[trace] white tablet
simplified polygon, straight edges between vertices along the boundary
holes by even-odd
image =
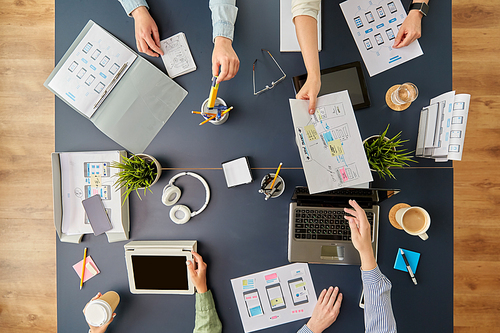
[[[136,294],[194,294],[195,289],[190,279],[186,261],[193,259],[191,251],[196,251],[197,241],[133,241],[128,243],[124,246],[129,285],[131,293]]]

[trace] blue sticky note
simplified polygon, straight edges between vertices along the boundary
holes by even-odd
[[[402,249],[404,252],[410,266],[413,272],[416,273],[417,268],[420,256],[420,253],[404,249]],[[395,269],[407,272],[407,268],[403,258],[401,254],[400,249],[398,249],[396,258],[394,266],[394,270]]]

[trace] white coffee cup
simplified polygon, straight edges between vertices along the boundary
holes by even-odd
[[[108,323],[112,319],[113,313],[119,303],[120,299],[119,295],[113,291],[109,291],[103,295],[99,298],[89,302],[86,306],[84,312],[86,320],[90,326],[100,327]]]
[[[409,235],[419,236],[423,241],[428,239],[427,231],[430,226],[431,220],[430,216],[426,210],[420,207],[410,207],[406,208],[402,208],[397,211],[395,215],[395,219],[399,224]]]

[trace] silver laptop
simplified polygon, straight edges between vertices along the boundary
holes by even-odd
[[[343,208],[350,207],[348,200],[353,198],[365,211],[372,230],[372,244],[375,256],[377,258],[378,244],[379,216],[379,203],[384,200],[400,192],[400,190],[392,189],[369,189],[347,188],[315,194],[309,194],[308,188],[302,186],[295,189],[289,209],[289,227],[288,260],[292,262],[301,262],[348,265],[360,265],[360,256],[351,241],[350,229]]]

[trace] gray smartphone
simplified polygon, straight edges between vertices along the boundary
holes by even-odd
[[[82,200],[82,203],[86,212],[89,221],[96,236],[101,234],[112,229],[113,228],[105,209],[99,194],[94,195],[88,198],[89,199]]]

